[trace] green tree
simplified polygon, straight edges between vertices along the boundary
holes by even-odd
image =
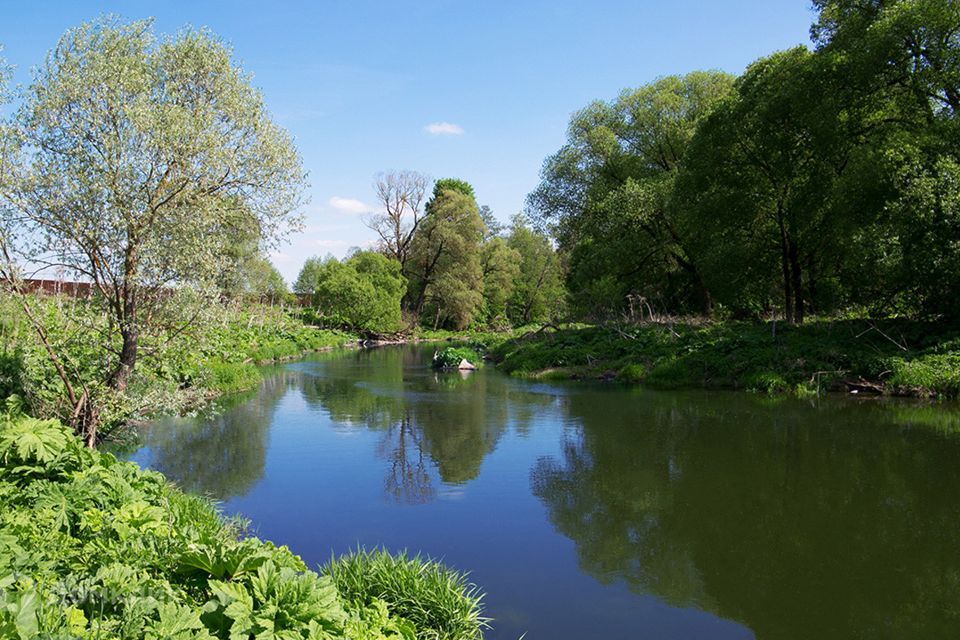
[[[483,277],[484,315],[488,324],[500,326],[507,324],[507,304],[511,297],[520,272],[521,254],[502,237],[492,237],[484,242],[481,248],[481,266]]]
[[[400,302],[405,290],[405,281],[400,271],[399,263],[380,254],[368,251],[358,253],[342,262],[330,256],[325,260],[313,259],[316,266],[314,280],[312,284],[314,303],[328,324],[339,327],[376,333],[393,333],[401,328]]]
[[[856,215],[831,210],[832,194],[850,159],[856,136],[842,125],[842,116],[855,116],[844,100],[842,81],[826,61],[802,46],[767,57],[753,64],[736,83],[736,92],[703,123],[691,145],[688,165],[678,188],[686,218],[683,224],[708,272],[710,285],[732,308],[757,310],[768,305],[770,294],[778,284],[773,274],[778,273],[783,313],[789,322],[802,323],[808,310],[816,310],[817,288],[837,275],[836,269]]]
[[[709,314],[713,303],[704,281],[704,275],[677,224],[671,197],[677,174],[685,162],[688,144],[698,125],[730,91],[733,77],[717,72],[696,72],[683,76],[670,76],[636,89],[626,90],[613,102],[596,102],[572,116],[566,145],[545,161],[541,184],[528,198],[529,213],[542,225],[553,228],[562,250],[569,254],[568,284],[579,311],[588,315],[608,315],[626,310],[633,295],[654,299],[675,309],[692,308]]]
[[[556,320],[564,311],[566,292],[559,258],[548,236],[531,229],[523,215],[519,214],[513,218],[507,243],[519,256],[519,269],[508,303],[508,316],[512,323],[519,325],[535,322],[547,322]]]
[[[300,204],[305,172],[290,137],[270,119],[261,94],[250,85],[250,76],[232,62],[230,49],[206,30],[183,30],[174,37],[155,37],[149,21],[126,23],[107,18],[69,30],[36,73],[13,124],[20,147],[3,195],[7,206],[2,216],[6,249],[13,261],[59,267],[93,284],[110,314],[119,344],[108,381],[114,389],[124,390],[136,364],[141,333],[161,317],[181,324],[191,311],[170,303],[170,288],[215,293],[217,275],[222,274],[232,230],[254,226],[261,244],[279,236],[295,219],[291,214]],[[104,341],[104,350],[111,351],[113,337]]]
[[[408,307],[418,318],[425,314],[432,316],[434,325],[446,324],[461,330],[471,323],[483,304],[483,270],[481,262],[481,243],[484,227],[469,185],[458,180],[440,180],[434,188],[434,195],[426,207],[427,214],[421,223],[411,243],[411,254],[407,270],[410,286],[407,293]],[[451,189],[441,188],[445,184],[452,185]]]
[[[960,317],[960,299],[955,282],[960,281],[960,198],[956,186],[960,173],[960,122],[956,116],[960,101],[960,5],[949,0],[897,0],[866,3],[849,0],[817,0],[814,4],[820,13],[812,31],[819,56],[831,60],[875,115],[863,128],[864,138],[871,151],[870,171],[858,183],[869,185],[870,202],[847,200],[861,209],[865,203],[876,213],[855,247],[854,259],[863,266],[864,277],[853,285],[878,312],[913,312]]]
[[[246,262],[243,269],[244,279],[244,292],[249,296],[257,300],[274,304],[281,302],[287,299],[289,295],[289,289],[283,277],[274,265],[269,260],[262,256],[257,256]]]
[[[311,257],[306,260],[299,273],[293,287],[294,292],[298,294],[313,294],[316,290],[319,275],[325,261],[318,257]]]

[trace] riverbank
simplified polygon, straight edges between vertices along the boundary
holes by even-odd
[[[362,551],[336,560],[319,572],[310,570],[290,549],[244,535],[244,521],[222,516],[210,500],[179,491],[160,474],[85,447],[80,440],[55,420],[40,420],[24,416],[19,399],[11,397],[0,408],[0,634],[5,638],[65,637],[76,638],[167,638],[268,637],[367,640],[412,640],[421,637],[443,640],[479,640],[482,636],[481,596],[465,576],[429,560]],[[385,566],[399,582],[383,587]]]
[[[141,334],[138,363],[126,389],[121,393],[105,384],[116,366],[109,355],[117,338],[108,315],[93,301],[66,296],[36,294],[27,298],[33,314],[75,388],[84,389],[98,408],[101,437],[125,423],[160,414],[180,414],[196,410],[220,396],[255,388],[261,381],[261,365],[298,358],[313,352],[357,345],[360,337],[349,332],[316,328],[303,322],[294,309],[247,303],[218,304],[206,309],[194,322],[175,331]],[[14,394],[25,399],[30,415],[69,421],[72,411],[64,385],[37,333],[37,326],[27,318],[21,304],[11,294],[0,294],[0,399]]]
[[[960,329],[933,323],[899,320],[835,320],[810,322],[798,327],[777,323],[722,322],[700,326],[685,324],[651,324],[620,329],[584,326],[540,330],[489,342],[490,356],[502,370],[512,375],[543,379],[600,379],[642,384],[659,388],[715,388],[805,395],[834,391],[921,397],[956,397],[960,392]]]

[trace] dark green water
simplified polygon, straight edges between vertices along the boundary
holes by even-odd
[[[667,638],[960,638],[960,413],[955,406],[909,404],[834,398],[813,402],[769,399],[741,393],[661,392],[584,384],[545,384],[511,379],[490,368],[468,374],[430,372],[430,348],[397,347],[325,356],[274,368],[259,392],[235,400],[217,418],[162,421],[146,428],[134,460],[162,471],[185,488],[222,498],[226,511],[246,515],[259,535],[287,545],[313,565],[360,545],[423,551],[465,570],[488,592],[488,611],[496,620],[489,638],[533,640]]]

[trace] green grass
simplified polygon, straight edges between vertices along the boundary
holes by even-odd
[[[332,578],[339,592],[347,601],[360,608],[368,606],[371,599],[378,599],[386,603],[395,614],[413,623],[418,629],[417,640],[478,640],[489,622],[482,614],[482,594],[477,586],[470,582],[467,575],[450,569],[436,561],[418,556],[409,557],[404,553],[393,555],[381,550],[359,551],[332,560],[321,571]]]
[[[799,327],[767,323],[726,322],[700,326],[682,325],[647,325],[622,328],[578,327],[537,333],[515,338],[505,338],[492,345],[491,353],[502,369],[514,375],[543,378],[605,378],[663,388],[732,388],[767,393],[797,393],[801,395],[845,388],[846,383],[865,384],[887,394],[956,397],[960,392],[960,330],[935,323],[894,320],[875,322],[860,320],[814,321]]]

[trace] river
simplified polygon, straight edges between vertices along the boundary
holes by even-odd
[[[590,383],[544,383],[513,379],[489,367],[469,373],[431,371],[429,346],[406,346],[332,353],[269,368],[260,390],[228,400],[216,416],[160,420],[144,427],[134,461],[164,473],[183,488],[217,497],[226,512],[248,517],[254,534],[289,546],[313,566],[359,545],[422,552],[466,571],[486,592],[487,613],[495,619],[488,639],[529,640],[672,638],[684,639],[943,638],[960,636],[960,410],[954,405],[831,397],[812,401],[727,392],[665,392]]]

